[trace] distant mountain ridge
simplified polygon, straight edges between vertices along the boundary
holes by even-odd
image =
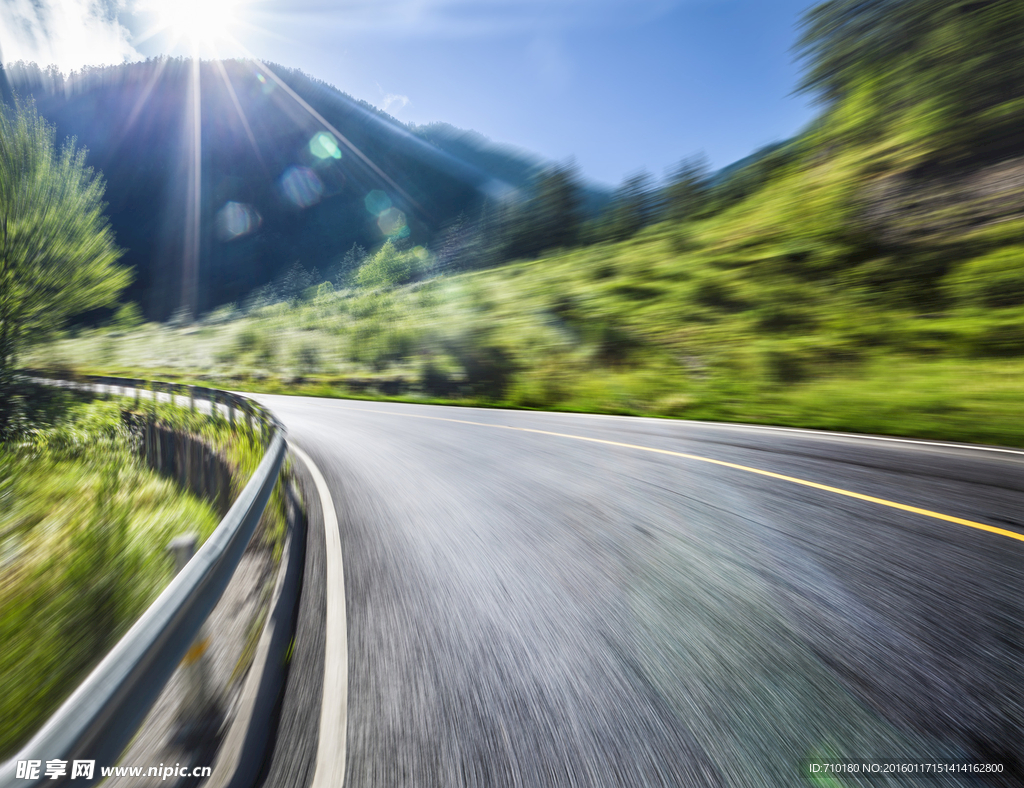
[[[200,311],[239,299],[296,263],[325,272],[337,263],[354,243],[370,249],[390,235],[406,235],[411,243],[425,243],[460,214],[472,214],[487,200],[524,188],[547,165],[542,159],[445,124],[407,126],[386,113],[296,69],[232,59],[200,63],[201,153]],[[88,163],[104,173],[110,221],[125,252],[123,260],[137,275],[125,298],[138,301],[149,319],[167,319],[182,303],[182,257],[192,137],[192,63],[186,60],[164,58],[110,67],[90,68],[69,76],[21,63],[6,67],[6,92],[35,100],[41,114],[56,126],[58,141],[70,136],[89,150]],[[328,155],[315,146],[324,127],[310,109],[340,133]],[[384,204],[392,206],[385,223],[377,214]]]

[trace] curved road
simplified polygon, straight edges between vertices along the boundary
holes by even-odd
[[[303,490],[319,526],[311,522],[303,600],[276,746],[264,785],[307,787],[330,756],[316,750],[322,712],[347,719],[346,747],[330,747],[348,786],[801,786],[800,760],[813,755],[912,760],[965,757],[1004,763],[1002,780],[965,784],[952,777],[918,784],[1024,785],[1024,453],[733,425],[258,395],[288,426],[289,440],[313,458],[333,497],[344,570],[344,599],[328,599],[324,534],[316,489],[308,478]],[[326,624],[345,609],[347,692],[322,699]]]

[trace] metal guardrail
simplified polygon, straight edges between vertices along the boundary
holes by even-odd
[[[213,408],[226,405],[233,421],[233,409],[243,412],[251,429],[256,418],[266,451],[258,467],[213,534],[163,592],[66,701],[19,752],[0,767],[0,788],[69,784],[75,786],[94,785],[102,780],[99,767],[115,765],[225,590],[260,519],[277,480],[286,450],[283,428],[270,411],[250,400],[228,392],[195,386],[121,378],[91,376],[60,384],[78,388],[113,387],[121,392],[150,390],[155,403],[158,393],[208,400]],[[17,779],[17,762],[29,760],[43,761],[38,779]],[[74,759],[95,761],[96,768],[92,779],[71,778]],[[45,778],[45,762],[56,759],[67,761],[66,777],[55,779]]]
[[[138,402],[148,398],[158,407],[160,395],[166,395],[171,403],[178,397],[187,397],[193,406],[196,399],[209,401],[215,410],[226,409],[228,419],[234,424],[236,411],[246,418],[248,428],[252,430],[254,419],[260,426],[264,445],[268,444],[271,429],[284,430],[271,412],[256,402],[230,392],[200,386],[117,377],[86,375],[70,381],[62,381],[62,385],[73,387],[82,387],[109,393],[123,393],[127,390],[134,390]]]

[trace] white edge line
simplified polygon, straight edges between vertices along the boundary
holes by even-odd
[[[221,748],[213,764],[212,776],[203,784],[205,788],[226,788],[235,777],[248,733],[253,723],[253,714],[269,656],[269,652],[275,629],[274,611],[280,597],[286,578],[290,553],[295,547],[293,543],[293,531],[289,530],[287,540],[284,546],[272,595],[266,623],[258,643],[257,649],[241,691],[238,706]]]
[[[326,547],[326,606],[324,674],[316,764],[312,788],[342,788],[345,776],[347,732],[347,696],[348,662],[345,588],[339,526],[334,505],[327,482],[317,466],[305,452],[291,443],[290,449],[308,468],[320,496],[323,513]]]

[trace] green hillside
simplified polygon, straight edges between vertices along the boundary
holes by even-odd
[[[240,388],[395,395],[535,407],[737,420],[1024,445],[1020,390],[1024,379],[1024,137],[1024,6],[1009,1],[935,3],[928,0],[831,1],[808,11],[800,53],[807,59],[806,88],[822,99],[822,115],[804,134],[719,177],[620,198],[599,221],[575,236],[581,245],[481,271],[453,273],[442,248],[399,251],[387,245],[345,289],[310,287],[302,298],[219,315],[195,330],[146,327],[113,340],[101,331],[89,332],[39,354],[106,370],[222,379]],[[620,229],[631,198],[646,200],[646,215],[627,233]],[[470,252],[489,238],[482,222],[460,241]]]

